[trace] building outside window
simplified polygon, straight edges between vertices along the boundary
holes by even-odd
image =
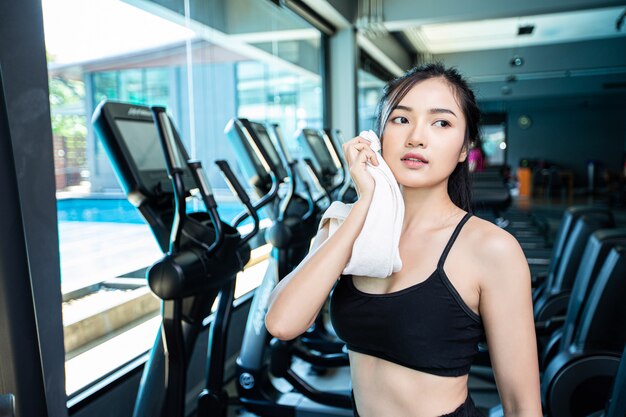
[[[359,68],[357,74],[358,98],[358,128],[359,132],[365,130],[374,129],[376,114],[376,107],[382,94],[382,90],[386,83],[382,78],[363,68]]]

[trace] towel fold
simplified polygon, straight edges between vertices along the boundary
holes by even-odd
[[[385,278],[398,271],[402,268],[399,250],[399,243],[404,214],[404,205],[399,186],[393,174],[381,155],[381,142],[375,133],[371,130],[362,132],[358,136],[370,141],[370,146],[377,154],[379,166],[373,166],[368,162],[367,170],[371,173],[375,181],[375,188],[372,200],[363,227],[354,244],[351,257],[342,273],[346,274],[381,278]],[[324,214],[320,223],[319,229],[329,223],[329,236],[333,234],[345,219],[353,205],[335,201],[329,207]]]

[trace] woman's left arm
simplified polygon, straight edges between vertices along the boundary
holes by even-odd
[[[508,233],[500,229],[491,229],[481,248],[479,256],[484,266],[480,280],[480,303],[479,307],[485,330],[490,357],[505,416],[542,417],[537,349],[533,312],[530,275],[527,262],[519,243]]]

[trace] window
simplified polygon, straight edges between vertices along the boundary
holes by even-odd
[[[167,106],[192,158],[202,159],[219,202],[221,214],[227,222],[240,210],[212,162],[217,159],[228,159],[237,173],[236,158],[224,137],[223,129],[230,118],[237,116],[264,122],[279,122],[287,140],[301,127],[322,127],[321,43],[320,33],[293,14],[268,1],[238,0],[219,2],[192,1],[186,16],[183,7],[168,8],[156,2],[127,2],[119,0],[42,0],[48,61],[59,221],[67,384],[66,391],[71,396],[149,349],[159,324],[159,302],[149,292],[143,278],[145,269],[162,255],[148,227],[135,209],[126,200],[101,145],[95,136],[90,121],[94,108],[103,99]],[[241,294],[257,286],[264,272],[264,263],[257,263],[239,276],[236,293]],[[252,254],[257,262],[267,256],[267,248],[259,248]]]
[[[497,125],[485,125],[481,126],[482,145],[486,156],[486,163],[489,165],[503,165],[505,162],[506,138],[506,126],[502,123]]]
[[[487,165],[493,166],[497,166],[505,164],[506,159],[507,137],[506,114],[500,113],[487,113],[482,114],[480,129],[482,141],[481,145],[485,155]]]
[[[358,102],[358,127],[359,131],[374,129],[375,127],[377,105],[382,95],[383,89],[387,81],[394,77],[390,73],[374,60],[364,51],[360,49],[360,59],[357,74]]]
[[[385,84],[385,82],[368,72],[362,69],[359,69],[357,74],[358,80],[358,108],[359,122],[358,127],[359,131],[374,129],[376,114],[376,108],[379,100],[382,94],[382,90]]]

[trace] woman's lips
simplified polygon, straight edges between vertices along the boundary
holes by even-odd
[[[402,156],[401,160],[404,165],[409,168],[420,168],[428,164],[428,160],[423,156],[419,154],[413,153],[409,153]]]

